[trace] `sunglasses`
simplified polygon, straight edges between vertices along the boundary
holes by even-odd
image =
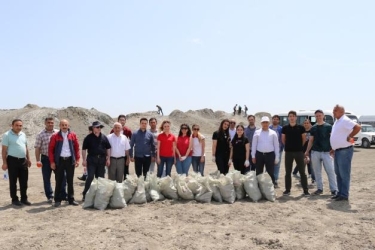
[[[199,131],[199,128],[193,128],[193,130],[198,131]]]
[[[180,129],[189,129],[187,127],[183,127]]]
[[[234,122],[230,122],[230,124],[237,124]]]

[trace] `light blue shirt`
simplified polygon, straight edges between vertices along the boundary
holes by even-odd
[[[8,131],[3,134],[2,145],[7,147],[7,155],[19,158],[26,158],[26,151],[27,141],[25,133],[21,132],[17,134],[16,134],[11,130]]]

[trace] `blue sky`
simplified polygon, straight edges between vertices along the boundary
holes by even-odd
[[[75,1],[25,1],[0,1],[0,84],[3,91],[0,100],[0,108],[20,108],[28,103],[57,108],[70,106],[93,107],[114,116],[119,114],[154,110],[156,104],[162,105],[165,114],[177,109],[183,110],[208,108],[230,112],[235,104],[247,105],[250,113],[267,111],[273,114],[290,110],[311,109],[332,109],[337,102],[359,115],[374,114],[375,45],[375,1],[296,1],[222,1],[218,0],[180,1],[101,1],[97,0]]]

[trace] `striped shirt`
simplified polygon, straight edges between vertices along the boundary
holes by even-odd
[[[58,130],[48,131],[45,129],[44,129],[37,135],[35,145],[34,147],[40,149],[40,153],[43,155],[49,156],[48,155],[48,149],[51,136],[55,133],[59,131]]]

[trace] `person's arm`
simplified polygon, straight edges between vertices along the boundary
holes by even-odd
[[[152,161],[155,161],[155,156],[156,158],[155,153],[155,141],[154,141],[155,139],[153,135],[152,134],[150,135],[151,137],[150,141],[151,145],[150,143],[151,151],[151,155]]]
[[[87,165],[86,157],[87,155],[87,151],[84,149],[83,148],[81,152],[82,154],[82,164],[85,168]]]
[[[192,149],[192,140],[193,142],[192,137],[190,137],[189,140],[189,145],[187,151],[185,155],[185,157],[188,157]]]
[[[309,156],[310,152],[311,149],[313,144],[314,138],[315,137],[311,135],[311,132],[310,135],[306,151],[305,152],[305,156]]]
[[[250,144],[248,141],[245,145],[246,153],[246,159],[244,165],[245,167],[249,167],[250,165],[249,159],[250,155]]]
[[[176,139],[173,143],[173,150],[174,160],[174,164],[176,164],[176,152],[177,148],[176,143]]]
[[[306,140],[306,133],[302,133],[301,137],[302,135],[302,148],[304,144],[305,144]]]
[[[203,137],[201,141],[202,147],[202,153],[200,162],[205,162],[205,140]]]
[[[8,147],[4,145],[2,145],[2,157],[3,163],[2,168],[4,171],[8,169],[6,158],[7,158],[7,151]]]
[[[106,151],[106,166],[109,167],[110,166],[110,162],[111,148],[107,148]]]
[[[251,147],[252,149],[251,154],[253,163],[255,163],[256,160],[255,157],[256,152],[257,148],[258,140],[259,134],[258,136],[257,130],[254,134],[252,141],[252,145]]]
[[[28,147],[26,144],[26,159],[28,167],[30,168],[32,164],[30,158]]]
[[[40,151],[41,145],[41,137],[39,133],[36,138],[35,147],[34,145],[35,151],[35,158],[37,162],[40,162],[41,158],[41,149]]]
[[[282,144],[285,146],[286,139],[286,135],[283,133],[281,137]]]
[[[131,159],[132,163],[134,161],[134,157],[133,153],[135,142],[135,137],[137,136],[133,135],[130,140],[130,144],[129,155]]]
[[[75,167],[78,167],[79,165],[80,155],[80,151],[79,142],[77,137],[75,133],[74,136],[73,142],[74,146],[74,151],[76,160]]]
[[[157,155],[157,159],[155,160],[157,160],[157,164],[160,164],[160,140],[157,140],[157,153],[156,151]]]
[[[50,161],[50,165],[51,169],[55,170],[56,169],[54,156],[56,140],[55,139],[58,134],[53,134],[50,139],[48,151],[48,156]]]
[[[233,153],[233,147],[231,147],[230,150],[230,155],[228,165],[231,165],[232,161]]]
[[[358,124],[354,124],[356,125],[354,126],[352,132],[348,135],[347,139],[348,143],[356,134],[360,132],[361,128],[362,127]]]
[[[280,146],[277,133],[275,131],[273,138],[273,143],[275,155],[275,163],[277,164],[279,160],[280,152],[279,147],[280,149]]]

